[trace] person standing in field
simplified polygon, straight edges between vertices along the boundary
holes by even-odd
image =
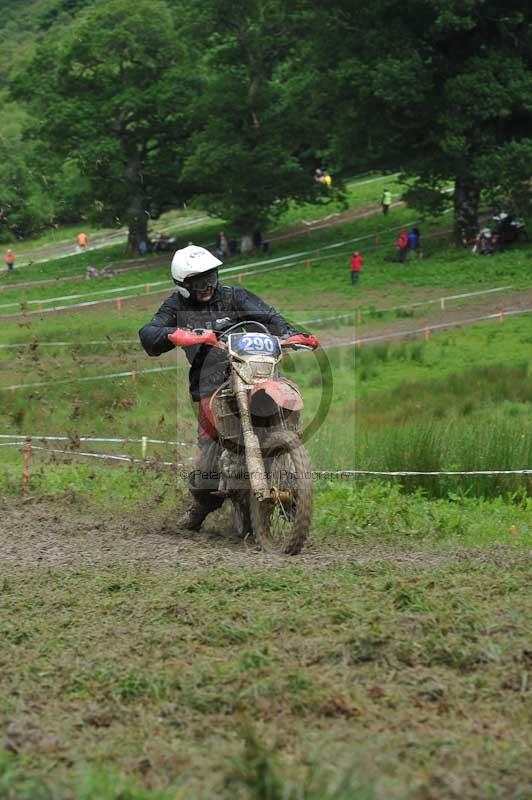
[[[421,243],[420,234],[419,228],[413,227],[408,233],[408,252],[413,255],[417,254],[418,258],[422,257]]]
[[[84,251],[87,246],[88,242],[88,238],[86,234],[82,232],[80,232],[77,237],[77,248],[78,252]]]
[[[381,200],[382,214],[387,215],[391,205],[392,201],[392,195],[389,189],[385,188]]]
[[[8,271],[12,271],[14,269],[15,255],[12,249],[8,249],[5,257],[6,265]]]
[[[398,250],[398,259],[400,263],[404,263],[406,259],[408,250],[408,237],[406,229],[402,228],[397,239],[395,243]]]
[[[351,259],[351,284],[354,285],[358,282],[363,265],[363,259],[359,252],[360,251],[355,251]]]
[[[224,231],[220,231],[217,237],[216,242],[216,254],[218,258],[229,257],[230,253],[230,249],[228,240],[226,235]]]

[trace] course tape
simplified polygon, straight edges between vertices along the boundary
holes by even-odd
[[[344,240],[328,245],[324,245],[318,249],[314,248],[273,258],[256,261],[232,267],[226,267],[220,270],[221,275],[236,273],[243,276],[247,276],[274,271],[273,269],[252,269],[270,264],[278,264],[277,269],[293,267],[304,263],[305,257],[314,256],[314,260],[325,260],[326,256],[319,256],[320,251],[334,250],[348,244],[374,238],[388,232],[396,232],[398,225],[372,233]],[[72,299],[89,295],[114,293],[118,294],[124,291],[130,291],[134,288],[163,286],[168,287],[152,294],[158,294],[171,288],[167,280],[101,290],[89,293],[52,298],[23,301],[28,304],[42,304],[63,299]],[[100,304],[115,302],[118,298],[113,298],[98,300],[91,300],[80,303],[30,311],[20,311],[15,313],[0,315],[5,319],[19,316],[23,313],[27,315],[50,313],[71,309],[84,308]],[[143,293],[131,295],[119,296],[121,301],[142,297]],[[4,308],[21,306],[20,301],[0,306]],[[408,227],[420,221],[414,220],[403,224]],[[280,262],[287,262],[291,262],[281,266]],[[293,259],[303,259],[300,263]],[[335,253],[330,258],[339,255]]]
[[[514,286],[497,287],[454,295],[443,296],[414,303],[400,305],[378,309],[359,308],[344,314],[299,321],[296,323],[302,325],[334,320],[350,317],[358,313],[388,313],[401,310],[421,307],[427,305],[438,304],[443,305],[447,301],[479,296],[510,290]],[[78,346],[112,344],[137,344],[137,340],[90,340],[86,342],[45,342],[39,343],[39,347],[46,346]],[[111,302],[117,299],[114,298],[69,306],[54,307],[40,311],[26,312],[30,314],[45,313],[68,309],[75,309],[92,305]],[[301,261],[281,265],[268,269],[241,274],[246,276],[299,266],[306,262]],[[18,344],[0,344],[0,349],[7,349],[25,346],[32,343],[22,343]],[[138,294],[119,298],[121,300],[137,298],[144,295]],[[336,258],[336,254],[332,256],[322,256],[314,260],[322,261],[332,257]],[[3,315],[3,318],[18,316],[23,312],[10,315]],[[168,287],[160,292],[155,292],[153,295],[168,291]],[[160,283],[168,284],[164,281]]]
[[[15,384],[3,387],[0,387],[0,391],[14,391],[18,389],[34,388],[38,387],[63,384],[67,384],[81,382],[87,382],[125,377],[130,377],[150,373],[166,372],[177,369],[175,365],[174,366],[160,367],[120,372],[94,376],[86,376],[55,380],[57,381],[43,381],[20,384]]]
[[[391,307],[381,308],[357,308],[350,312],[344,314],[299,321],[297,324],[310,324],[325,321],[335,320],[341,318],[352,317],[359,313],[364,314],[372,313],[375,314],[386,313],[434,304],[442,304],[449,300],[454,300],[495,293],[515,288],[510,285],[454,295],[443,296],[414,303],[408,304],[403,304]]]
[[[532,313],[532,309],[526,309],[508,310],[468,319],[437,324],[430,326],[357,339],[346,342],[333,343],[322,349],[333,349],[339,347],[354,346],[397,338],[403,338],[420,334],[424,334],[429,331],[447,329],[493,319],[500,319],[509,316],[514,316]],[[144,374],[170,371],[175,370],[177,366],[167,366],[99,375],[95,376],[87,376],[64,379],[53,381],[43,381],[20,384],[13,384],[8,386],[0,387],[0,391],[15,391],[19,389],[35,388],[39,387],[80,382],[86,382],[136,376]]]
[[[390,477],[427,476],[484,476],[507,475],[532,475],[532,469],[523,469],[519,470],[484,470],[462,471],[381,471],[359,470],[312,470],[312,475],[316,477],[348,477],[367,476]],[[148,463],[145,459],[121,455],[117,455],[76,451],[69,451],[32,445],[32,450],[35,450],[70,456],[91,457],[121,462],[140,463]],[[185,467],[183,462],[158,461],[157,465]],[[21,447],[24,443],[9,443]],[[194,460],[191,456],[190,460]]]
[[[81,442],[120,443],[141,443],[175,446],[195,447],[195,443],[144,438],[112,438],[96,437],[80,436],[75,438]],[[73,437],[62,435],[6,434],[0,434],[0,439],[11,439],[24,440],[28,438],[40,441],[72,441]]]
[[[145,459],[122,455],[100,454],[77,451],[67,451],[59,449],[42,447],[32,445],[32,450],[35,450],[71,456],[70,455],[85,457],[91,457],[106,460],[111,460],[120,462],[139,463],[147,463]],[[176,466],[185,467],[186,465],[180,462],[161,462],[157,461],[157,465],[172,466]]]
[[[348,342],[342,342],[335,344],[331,344],[328,349],[347,346],[354,346],[397,338],[412,336],[436,330],[442,330],[494,319],[503,319],[508,316],[517,316],[532,313],[532,308],[526,309],[506,310],[485,315],[456,321],[450,321],[414,329],[356,339]]]
[[[403,477],[412,476],[480,476],[503,475],[532,475],[532,469],[522,469],[520,470],[484,470],[462,471],[383,471],[358,470],[324,471],[314,471],[313,475],[324,476],[343,476],[347,477],[366,476],[399,476]]]
[[[128,236],[126,228],[106,235],[102,242],[96,236],[94,243],[89,245],[86,252],[100,249],[127,241]],[[31,259],[31,253],[25,253],[21,254],[22,258],[30,258],[30,261],[19,263],[18,268],[28,267],[37,264],[47,263],[49,261],[62,259],[76,255],[82,254],[75,244],[67,252],[50,257]],[[185,220],[172,226],[172,229],[178,230],[182,228],[187,228],[193,225],[208,221],[211,219],[208,215]],[[61,246],[68,241],[65,239],[55,245]],[[7,271],[7,267],[3,267],[0,271]]]
[[[46,303],[63,301],[67,300],[78,299],[85,297],[91,297],[101,295],[114,294],[141,288],[152,287],[164,285],[169,286],[168,280],[163,281],[149,282],[131,285],[126,287],[111,288],[74,294],[38,299],[33,299],[17,302],[13,302],[4,304],[0,304],[0,309],[7,308],[19,307],[23,304],[32,305],[38,305]]]
[[[131,339],[117,340],[106,339],[102,340],[90,340],[82,342],[68,341],[52,341],[38,342],[38,347],[76,346],[97,345],[137,344],[139,344],[138,339]],[[23,343],[0,344],[0,349],[6,349],[26,347],[32,347],[35,343],[30,340]]]

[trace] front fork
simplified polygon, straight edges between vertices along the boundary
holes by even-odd
[[[239,375],[235,373],[234,378],[235,391],[240,417],[244,442],[246,464],[252,491],[259,501],[270,497],[270,491],[266,477],[264,463],[260,446],[259,440],[253,429],[248,400],[248,390],[245,383]]]

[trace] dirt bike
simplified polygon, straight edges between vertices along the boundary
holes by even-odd
[[[236,533],[243,538],[252,533],[260,547],[267,552],[293,555],[299,553],[309,534],[313,502],[312,468],[308,454],[301,441],[299,417],[304,403],[297,386],[279,375],[278,366],[286,349],[314,349],[319,345],[316,337],[299,334],[282,339],[269,333],[264,324],[253,322],[240,322],[218,335],[212,330],[198,329],[194,331],[179,329],[168,337],[178,346],[208,345],[226,350],[230,369],[229,377],[208,400],[206,407],[221,448],[218,464],[219,480],[217,495],[230,498],[233,508],[233,520]]]
[[[517,241],[524,241],[528,242],[529,238],[524,223],[505,212],[502,212],[492,217],[495,223],[494,235],[499,245],[498,246]]]

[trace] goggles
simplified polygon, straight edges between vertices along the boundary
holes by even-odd
[[[192,292],[201,292],[206,291],[210,288],[215,288],[218,282],[218,269],[214,268],[206,272],[196,275],[187,277],[183,280],[183,284],[186,289]]]

